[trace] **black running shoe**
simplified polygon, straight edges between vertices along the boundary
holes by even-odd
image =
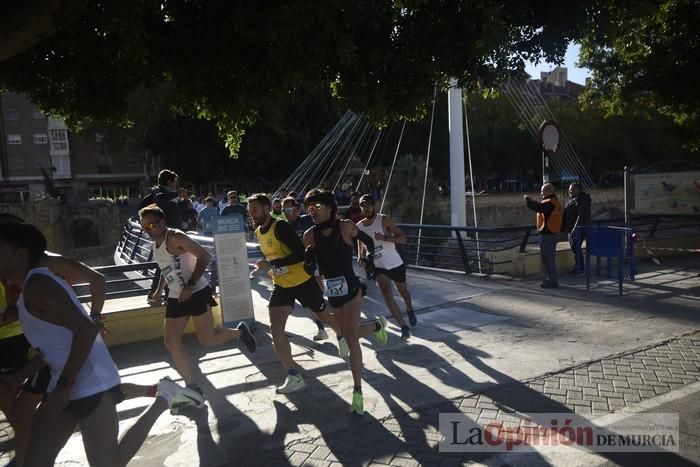
[[[255,352],[257,347],[257,343],[255,338],[250,331],[248,327],[244,322],[240,322],[236,329],[241,333],[239,339],[245,346],[249,352]]]
[[[417,325],[417,318],[413,309],[407,309],[407,315],[411,326],[414,327]]]

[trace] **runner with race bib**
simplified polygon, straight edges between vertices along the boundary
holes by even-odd
[[[408,339],[411,334],[409,326],[405,323],[400,309],[394,297],[392,282],[405,302],[407,315],[411,326],[415,327],[417,322],[408,288],[406,284],[406,267],[395,246],[397,244],[405,243],[406,239],[402,231],[390,217],[378,212],[372,195],[366,194],[360,198],[360,206],[365,217],[355,225],[375,241],[374,259],[376,275],[375,279],[384,299],[385,303],[401,329],[403,339]],[[358,257],[362,258],[365,247],[361,240],[358,245]]]
[[[306,270],[314,270],[317,262],[323,280],[324,292],[335,315],[342,335],[347,344],[351,370],[354,383],[351,411],[359,415],[364,413],[361,385],[362,356],[359,338],[364,337],[374,332],[376,342],[380,345],[386,344],[388,337],[385,329],[387,320],[381,316],[377,317],[373,323],[360,324],[362,297],[361,284],[353,269],[353,242],[359,239],[364,243],[370,253],[367,258],[367,268],[371,273],[373,266],[373,260],[371,254],[374,250],[374,243],[371,238],[359,230],[352,221],[336,219],[337,207],[334,195],[327,190],[315,189],[307,193],[304,203],[313,220],[315,225],[304,233],[305,257]]]

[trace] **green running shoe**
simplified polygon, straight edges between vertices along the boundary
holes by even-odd
[[[363,394],[360,392],[353,391],[353,397],[350,412],[359,415],[364,415],[363,398]]]
[[[379,329],[374,331],[374,333],[377,344],[382,346],[386,344],[388,340],[388,335],[386,331],[387,321],[383,316],[376,317],[376,322],[379,326]]]

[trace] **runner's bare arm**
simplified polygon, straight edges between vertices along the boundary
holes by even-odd
[[[98,318],[102,311],[104,305],[106,292],[104,276],[100,273],[81,262],[68,258],[60,256],[45,256],[42,261],[50,271],[59,276],[68,279],[73,283],[88,283],[91,296],[91,310],[90,314],[93,319]]]
[[[83,366],[98,333],[98,329],[92,321],[85,316],[83,310],[73,302],[64,288],[48,276],[40,274],[35,274],[28,280],[24,289],[24,298],[27,309],[34,317],[58,326],[66,328],[72,332],[73,336],[69,355],[59,379],[62,388],[69,388]]]
[[[386,233],[384,240],[397,244],[405,244],[407,240],[403,232],[396,224],[394,220],[387,216],[384,216],[382,219],[383,228]]]

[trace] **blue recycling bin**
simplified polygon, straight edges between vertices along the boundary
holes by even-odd
[[[586,244],[585,267],[587,290],[590,290],[591,257],[596,257],[596,275],[601,276],[601,258],[607,258],[607,277],[613,277],[612,270],[612,260],[617,258],[617,275],[619,295],[622,295],[622,287],[625,276],[625,263],[629,264],[628,280],[633,280],[636,273],[632,232],[629,228],[610,226],[585,226],[577,228],[582,231],[577,235],[580,243],[580,233],[584,233]],[[578,248],[582,248],[579,242]]]

